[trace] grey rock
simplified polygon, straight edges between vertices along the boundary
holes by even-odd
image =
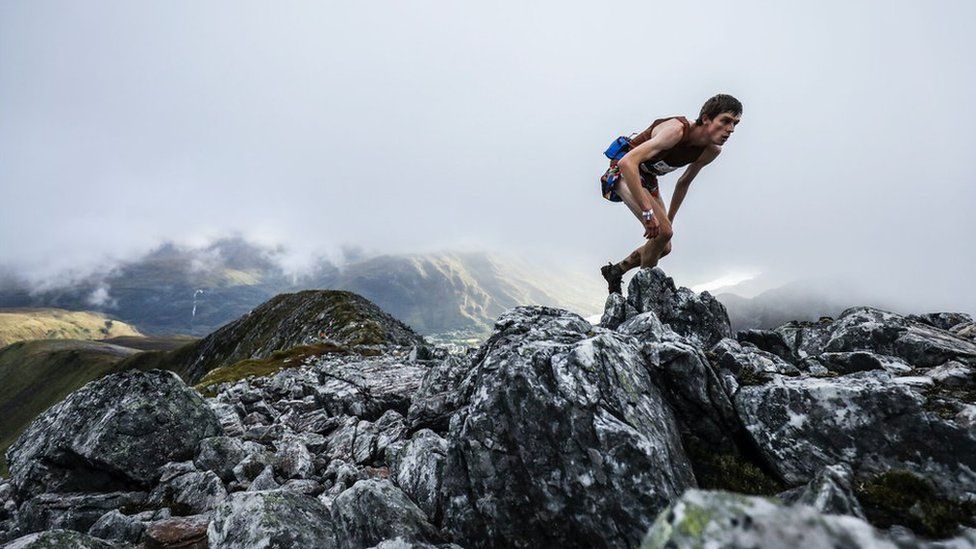
[[[891,469],[904,469],[931,480],[945,496],[964,499],[976,497],[976,432],[927,410],[929,401],[924,393],[930,390],[932,379],[896,377],[881,371],[868,371],[835,378],[789,378],[778,376],[768,384],[741,388],[735,398],[735,405],[754,442],[780,477],[790,484],[809,482],[823,467],[843,462],[850,464],[858,474],[879,474]]]
[[[274,477],[272,466],[268,466],[254,479],[247,491],[265,491],[278,489],[280,486]]]
[[[398,537],[408,541],[436,542],[440,540],[439,533],[428,521],[424,512],[408,499],[400,489],[387,480],[368,479],[360,481],[337,497],[332,506],[332,516],[340,547],[351,548],[369,547],[386,539]]]
[[[403,363],[391,357],[378,357],[374,359],[349,362],[330,359],[324,359],[315,365],[313,370],[318,377],[318,382],[315,386],[316,399],[332,415],[352,415],[371,422],[391,409],[402,415],[407,413],[412,397],[419,387],[427,368],[417,363]]]
[[[627,302],[623,295],[615,293],[611,293],[606,300],[604,308],[604,312],[601,318],[600,326],[612,330],[616,329],[627,320],[637,314],[637,312],[632,305]]]
[[[634,338],[607,332],[588,338],[592,326],[577,315],[546,307],[518,307],[500,316],[492,335],[473,358],[472,382],[465,391],[466,406],[452,417],[443,476],[444,526],[461,545],[635,545],[657,512],[694,482],[690,464],[682,451],[677,424],[661,393],[653,383]]]
[[[773,330],[782,336],[794,355],[799,359],[820,354],[824,346],[830,337],[830,332],[833,320],[828,317],[824,317],[815,322],[801,321],[792,321]]]
[[[736,339],[741,343],[750,343],[760,349],[773,354],[788,362],[795,362],[797,358],[781,333],[768,330],[751,329],[737,332]]]
[[[317,481],[310,479],[293,479],[286,482],[281,488],[283,490],[290,491],[311,496],[316,496],[324,491],[324,487]]]
[[[158,468],[165,463],[193,458],[200,440],[223,433],[213,413],[198,394],[171,372],[155,370],[148,372],[133,371],[110,375],[89,383],[38,417],[8,450],[7,459],[14,485],[23,497],[45,492],[100,491],[119,489],[146,488],[155,480]]]
[[[374,422],[359,419],[355,417],[349,417],[345,419],[343,424],[327,437],[327,455],[332,459],[339,459],[358,464],[366,464],[371,463],[383,456],[387,446],[405,437],[407,430],[405,420],[399,413],[390,410]]]
[[[233,437],[238,437],[244,434],[244,426],[240,416],[234,406],[214,399],[207,399],[208,404],[218,420],[223,430],[223,434]]]
[[[313,472],[313,467],[312,456],[301,440],[292,436],[281,439],[273,462],[276,473],[287,479],[306,478]]]
[[[48,531],[30,534],[16,539],[5,545],[3,549],[53,549],[57,548],[74,549],[116,549],[115,545],[83,533],[67,530],[56,529]]]
[[[673,280],[656,266],[654,269],[642,268],[631,279],[628,286],[627,302],[639,313],[653,311],[662,322],[668,325],[676,332],[692,339],[702,346],[712,346],[720,340],[732,335],[729,319],[725,307],[708,292],[696,294],[686,287],[676,288]]]
[[[775,503],[769,499],[722,492],[688,490],[667,509],[661,512],[641,544],[641,549],[662,549],[666,547],[716,547],[742,549],[761,547],[801,547],[808,549],[862,548],[894,548],[899,547],[866,522],[850,516],[825,515],[810,506],[800,505],[787,507]]]
[[[248,549],[258,547],[280,548],[311,547],[327,549],[338,547],[330,513],[327,508],[314,498],[290,492],[276,490],[272,491],[242,492],[232,494],[216,511],[208,529],[208,538],[211,549]]]
[[[972,316],[966,313],[956,312],[939,312],[916,315],[908,315],[906,319],[918,321],[936,328],[947,330],[964,323],[971,323],[975,321]]]
[[[440,495],[443,466],[447,450],[447,441],[428,428],[415,432],[398,453],[393,478],[394,482],[418,505],[433,522],[437,523],[440,519]]]
[[[780,496],[786,503],[793,504],[798,503],[808,505],[825,514],[850,515],[862,519],[866,519],[864,512],[853,491],[854,473],[850,466],[842,464],[825,467],[808,484],[793,491],[786,497]]]
[[[793,376],[799,375],[801,371],[797,367],[776,355],[751,346],[741,345],[736,340],[729,338],[724,338],[709,350],[709,354],[716,369],[723,378],[728,395],[734,396],[739,386],[752,385],[770,380],[774,374]],[[734,384],[728,382],[728,373],[735,380]]]
[[[211,471],[194,471],[178,472],[171,475],[164,474],[159,484],[154,488],[149,497],[150,503],[158,507],[169,507],[178,515],[192,515],[204,513],[210,511],[227,497],[226,489],[218,476]]]
[[[114,509],[101,516],[88,530],[89,535],[106,540],[135,544],[140,542],[146,527],[146,523],[133,516],[123,515],[118,509]]]
[[[146,498],[145,492],[114,492],[110,493],[46,493],[35,496],[23,503],[19,511],[19,532],[26,533],[55,529],[65,529],[86,532],[108,511],[143,503]]]
[[[272,464],[273,458],[273,454],[262,449],[255,449],[233,468],[233,473],[236,480],[240,482],[249,483],[253,481],[266,467]]]
[[[426,372],[408,410],[407,420],[411,429],[429,428],[441,433],[448,431],[450,417],[461,405],[458,388],[471,368],[471,360],[467,357],[451,356],[437,363]]]
[[[212,471],[225,482],[229,482],[235,478],[234,467],[244,459],[249,453],[245,442],[237,438],[226,436],[206,438],[201,441],[198,453],[194,460],[194,464],[201,470]]]

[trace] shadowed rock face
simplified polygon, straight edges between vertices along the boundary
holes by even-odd
[[[186,387],[172,372],[152,371],[115,374],[90,383],[41,415],[9,449],[7,458],[14,485],[22,497],[48,492],[101,491],[149,487],[157,478],[157,469],[164,463],[192,458],[201,439],[222,433],[214,414],[195,391]]]

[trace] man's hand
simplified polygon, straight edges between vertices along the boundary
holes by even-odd
[[[645,230],[644,237],[648,239],[653,239],[658,235],[660,228],[660,224],[656,217],[652,217],[651,219],[642,221]]]

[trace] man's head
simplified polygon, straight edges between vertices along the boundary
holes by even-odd
[[[710,142],[717,145],[722,145],[734,131],[735,127],[741,119],[742,105],[738,100],[730,95],[719,94],[708,99],[702,107],[699,117],[695,122],[695,126],[704,126]]]

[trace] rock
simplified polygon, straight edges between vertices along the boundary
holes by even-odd
[[[740,386],[760,384],[770,380],[774,374],[793,376],[799,375],[799,370],[793,365],[785,361],[778,356],[754,347],[741,345],[730,337],[720,341],[710,349],[709,354],[715,367],[718,372],[727,393],[731,397],[735,395]]]
[[[390,410],[378,419],[375,423],[351,417],[347,418],[342,425],[327,437],[327,455],[333,459],[340,459],[362,465],[371,463],[383,455],[387,446],[394,442],[403,438],[406,433],[406,424],[403,417],[397,412]]]
[[[787,362],[795,362],[797,358],[781,333],[767,330],[751,329],[737,332],[736,338],[740,344],[750,343],[762,350],[773,354],[781,358]]]
[[[825,514],[850,515],[865,520],[865,514],[853,491],[853,482],[854,474],[850,466],[843,464],[824,467],[808,484],[793,491],[785,498],[781,497],[786,503],[793,504],[798,503],[810,506]]]
[[[279,443],[273,464],[276,471],[285,479],[299,479],[306,478],[313,472],[313,467],[312,456],[304,444],[297,437],[286,437]]]
[[[615,330],[628,319],[636,315],[637,311],[627,301],[622,294],[615,293],[611,293],[606,300],[604,308],[604,312],[601,318],[600,326],[610,330]]]
[[[207,399],[208,404],[218,420],[223,430],[223,434],[232,437],[238,437],[244,434],[244,425],[239,414],[234,407],[229,404],[217,401],[214,399]]]
[[[189,471],[179,471],[169,476],[164,472],[160,482],[149,496],[149,502],[157,507],[170,507],[176,515],[192,515],[204,513],[210,511],[227,497],[227,492],[219,477],[211,471],[200,472],[195,470]],[[191,467],[193,462],[187,462]]]
[[[37,495],[23,503],[19,512],[20,532],[27,533],[55,529],[64,529],[87,532],[107,511],[141,504],[147,498],[144,492],[87,493],[58,494],[48,493]]]
[[[416,432],[398,453],[393,477],[395,482],[424,512],[435,523],[440,522],[440,495],[443,466],[447,450],[447,442],[431,430],[425,429]]]
[[[18,538],[3,546],[4,549],[47,549],[60,548],[83,549],[116,549],[114,545],[86,534],[68,530],[55,529],[43,532],[35,533]]]
[[[907,315],[907,319],[921,322],[930,326],[947,331],[956,326],[965,323],[971,323],[975,321],[972,316],[966,313],[954,312],[939,312],[937,313],[930,313],[918,315]]]
[[[167,518],[155,521],[147,526],[144,537],[144,545],[146,549],[165,549],[170,548],[193,549],[207,549],[208,545],[207,533],[211,518],[209,514]]]
[[[195,466],[201,470],[212,471],[225,482],[229,482],[235,478],[234,467],[244,459],[249,453],[249,449],[254,449],[238,438],[226,436],[206,438],[201,441],[198,453],[194,460]]]
[[[273,491],[243,492],[232,494],[216,511],[208,529],[209,544],[212,549],[247,549],[257,547],[312,547],[325,549],[338,547],[331,516],[327,508],[314,498],[290,492],[277,490]]]
[[[414,396],[408,411],[407,420],[411,429],[428,428],[440,433],[446,432],[449,426],[450,417],[462,404],[459,400],[458,388],[471,367],[471,361],[468,357],[450,356],[429,369],[422,379],[421,384]]]
[[[897,373],[908,373],[912,368],[899,359],[864,351],[854,351],[850,352],[823,352],[815,358],[829,371],[842,375],[863,371],[882,370]]]
[[[933,384],[930,378],[902,378],[880,371],[867,371],[835,378],[788,378],[776,375],[773,382],[762,385],[742,387],[735,397],[735,406],[755,443],[779,475],[791,485],[809,482],[823,467],[842,462],[850,464],[858,474],[880,474],[892,469],[904,469],[929,479],[948,497],[966,499],[976,497],[976,431],[961,426],[926,409],[930,404],[923,393]]]
[[[779,505],[768,499],[723,492],[689,490],[667,509],[661,512],[641,544],[641,549],[662,549],[666,547],[713,547],[749,549],[759,547],[802,547],[806,549],[823,549],[867,547],[896,549],[896,545],[867,523],[854,517],[822,514],[812,507],[802,505],[787,507]]]
[[[404,495],[402,491],[387,480],[368,479],[360,481],[339,495],[335,500],[332,507],[332,517],[340,547],[351,548],[369,547],[389,538],[398,537],[408,541],[435,542],[441,540],[437,530],[429,523],[425,514]]]
[[[259,448],[253,448],[251,453],[244,458],[241,462],[234,466],[233,473],[236,480],[243,483],[250,483],[269,466],[273,463],[273,454]]]
[[[830,330],[833,320],[827,317],[823,317],[818,322],[798,321],[792,321],[773,330],[782,336],[794,355],[799,359],[823,353],[823,348],[830,336]]]
[[[202,439],[223,433],[213,413],[196,392],[189,388],[173,373],[153,369],[149,372],[133,371],[110,375],[89,383],[38,417],[8,450],[7,459],[12,479],[21,497],[47,492],[126,490],[147,488],[155,481],[158,468],[167,462],[192,459]]]
[[[452,417],[443,476],[444,526],[461,545],[635,545],[657,512],[695,481],[681,446],[676,420],[652,380],[634,338],[607,332],[588,338],[592,326],[577,315],[546,307],[516,307],[500,317],[491,336],[473,358],[472,381],[463,397],[467,405]]]
[[[311,496],[316,496],[324,491],[324,487],[317,481],[309,479],[293,479],[286,482],[281,488],[283,490],[290,491]]]
[[[351,362],[324,360],[314,367],[320,382],[315,389],[317,399],[331,415],[352,415],[368,421],[375,420],[388,410],[393,410],[402,415],[407,414],[411,398],[417,390],[427,369],[422,365],[414,363],[401,363],[393,358],[380,357],[371,360]]]
[[[136,517],[124,515],[116,508],[102,515],[88,530],[89,535],[102,539],[133,544],[139,544],[147,525]]]
[[[678,333],[694,340],[700,345],[710,347],[723,338],[731,337],[731,327],[725,307],[708,292],[696,294],[686,287],[676,289],[673,281],[660,268],[656,267],[652,269],[642,268],[629,281],[627,301],[635,310],[637,314],[649,311],[653,311],[661,321]]]
[[[272,466],[266,466],[264,470],[257,476],[247,490],[252,492],[257,491],[277,490],[280,486],[274,477]]]

